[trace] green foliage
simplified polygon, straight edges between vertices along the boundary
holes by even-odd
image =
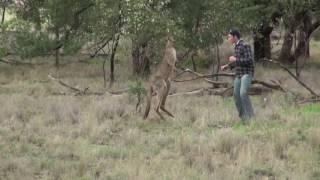
[[[1,58],[7,54],[7,49],[5,48],[0,48],[0,58]]]
[[[205,0],[192,0],[186,1],[180,0],[178,1],[172,2],[171,9],[172,7],[172,15],[177,23],[177,27],[179,28],[181,32],[180,37],[184,43],[184,46],[194,49],[199,49],[207,48],[215,44],[222,42],[222,39],[226,34],[233,22],[232,12],[230,10],[232,6],[231,1]]]
[[[209,58],[207,58],[203,56],[195,56],[194,59],[195,65],[198,67],[203,68],[207,68],[209,67],[211,63],[208,59]],[[182,63],[183,67],[187,67],[191,68],[192,66],[192,61],[190,57],[187,61],[184,61],[183,65]]]
[[[121,39],[131,39],[133,48],[146,46],[146,56],[150,59],[151,63],[159,61],[162,56],[162,52],[158,50],[163,48],[163,38],[169,33],[176,39],[177,49],[185,51],[190,49],[195,51],[211,48],[215,45],[222,43],[228,31],[232,27],[237,27],[245,34],[249,34],[260,24],[264,22],[270,24],[273,20],[275,13],[279,13],[284,23],[289,23],[293,21],[297,13],[305,11],[310,11],[314,17],[319,19],[320,5],[318,0],[310,0],[306,1],[296,0],[258,0],[174,0],[150,0],[148,1],[142,0],[41,0],[28,1],[14,4],[11,7],[17,18],[9,24],[5,23],[1,26],[7,30],[13,30],[18,33],[15,44],[15,48],[18,53],[24,57],[30,57],[50,53],[53,47],[63,46],[64,52],[70,54],[77,52],[86,42],[94,42],[100,45],[110,39],[114,39],[117,35],[121,34]]]
[[[140,80],[136,80],[136,81],[130,84],[129,87],[129,95],[131,96],[135,96],[137,99],[136,110],[137,110],[140,104],[147,92],[143,85],[142,81]]]
[[[16,37],[16,45],[20,46],[16,48],[15,47],[16,53],[16,54],[20,55],[23,58],[28,58],[37,56],[41,56],[45,55],[53,49],[55,44],[52,41],[46,34],[42,34],[35,35],[32,33],[24,32],[26,33],[19,33]]]
[[[296,103],[299,97],[298,95],[291,92],[289,92],[285,94],[285,99],[286,103],[291,104],[295,104],[295,101]]]
[[[129,94],[135,96],[137,96],[138,99],[141,99],[145,94],[146,96],[146,92],[147,92],[143,85],[142,81],[140,80],[136,80],[138,81],[135,81],[129,85]]]
[[[49,0],[38,0],[34,1],[27,1],[22,4],[16,5],[16,12],[17,18],[9,22],[6,28],[9,30],[16,32],[12,46],[15,52],[23,58],[28,58],[50,54],[55,50],[60,47],[64,49],[64,53],[68,54],[77,52],[81,48],[84,43],[83,36],[75,36],[81,27],[82,23],[86,21],[85,15],[87,8],[91,6],[92,1],[78,0],[57,0],[53,1]]]
[[[73,38],[71,39],[65,43],[64,47],[63,48],[63,52],[66,54],[73,54],[77,53],[82,47],[84,43],[85,45],[86,40],[81,38]]]

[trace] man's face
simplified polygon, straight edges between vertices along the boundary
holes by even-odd
[[[228,34],[228,39],[229,43],[234,44],[237,42],[237,37],[230,34]]]

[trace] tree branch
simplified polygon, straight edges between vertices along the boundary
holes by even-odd
[[[233,77],[236,75],[233,73],[222,73],[212,74],[208,74],[204,75],[193,71],[189,69],[184,69],[183,72],[179,73],[176,78],[181,75],[186,73],[190,73],[196,76],[195,78],[188,79],[184,80],[180,80],[174,79],[171,81],[176,82],[184,82],[198,80],[198,79],[211,78],[220,76]]]
[[[93,2],[91,3],[90,3],[86,6],[76,12],[75,12],[74,16],[74,20],[73,24],[72,24],[70,29],[68,30],[67,31],[63,41],[59,43],[56,47],[53,48],[53,50],[57,50],[63,47],[64,45],[68,40],[70,35],[73,30],[77,30],[79,28],[80,24],[79,19],[80,15],[90,8],[91,7],[95,5]]]
[[[232,87],[232,84],[231,84],[227,82],[217,81],[213,81],[207,78],[211,77],[224,76],[230,77],[234,77],[236,75],[232,73],[224,73],[212,74],[204,75],[200,73],[196,72],[193,71],[189,69],[185,69],[183,72],[178,74],[177,76],[180,76],[185,73],[190,73],[196,76],[197,77],[185,80],[173,80],[173,82],[184,82],[196,80],[200,79],[204,79],[205,81],[218,87],[223,87],[227,88],[228,87]],[[259,84],[273,90],[279,90],[283,92],[288,92],[279,84],[281,83],[270,83],[263,81],[258,80],[254,80],[253,79],[252,84]]]
[[[99,47],[98,48],[94,53],[95,54],[90,55],[91,58],[97,57],[96,56],[101,50],[107,46],[109,42],[114,38],[112,37],[111,37],[108,39]]]

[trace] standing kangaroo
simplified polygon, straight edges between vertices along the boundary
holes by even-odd
[[[156,96],[156,105],[155,109],[156,113],[160,116],[161,119],[165,119],[164,118],[160,112],[160,110],[161,110],[167,114],[172,117],[174,117],[173,114],[168,111],[165,107],[166,100],[169,93],[170,87],[171,86],[170,82],[171,78],[176,70],[175,64],[177,60],[176,54],[176,50],[174,47],[174,42],[172,38],[168,38],[165,51],[164,56],[161,63],[160,64],[154,74],[152,74],[150,78],[149,83],[147,98],[147,104],[144,116],[145,120],[148,116],[150,111],[151,101],[153,96]]]

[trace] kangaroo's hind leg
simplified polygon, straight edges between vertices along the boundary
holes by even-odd
[[[170,90],[171,85],[169,80],[165,80],[164,83],[166,84],[165,88],[166,86],[163,96],[162,101],[160,107],[160,109],[169,115],[169,116],[174,117],[174,115],[165,108],[165,104]]]
[[[166,83],[163,81],[160,85],[158,90],[157,92],[157,96],[156,96],[157,98],[155,110],[158,115],[159,115],[161,119],[165,120],[165,119],[161,113],[160,112],[161,105],[163,101],[164,96],[166,91]]]

